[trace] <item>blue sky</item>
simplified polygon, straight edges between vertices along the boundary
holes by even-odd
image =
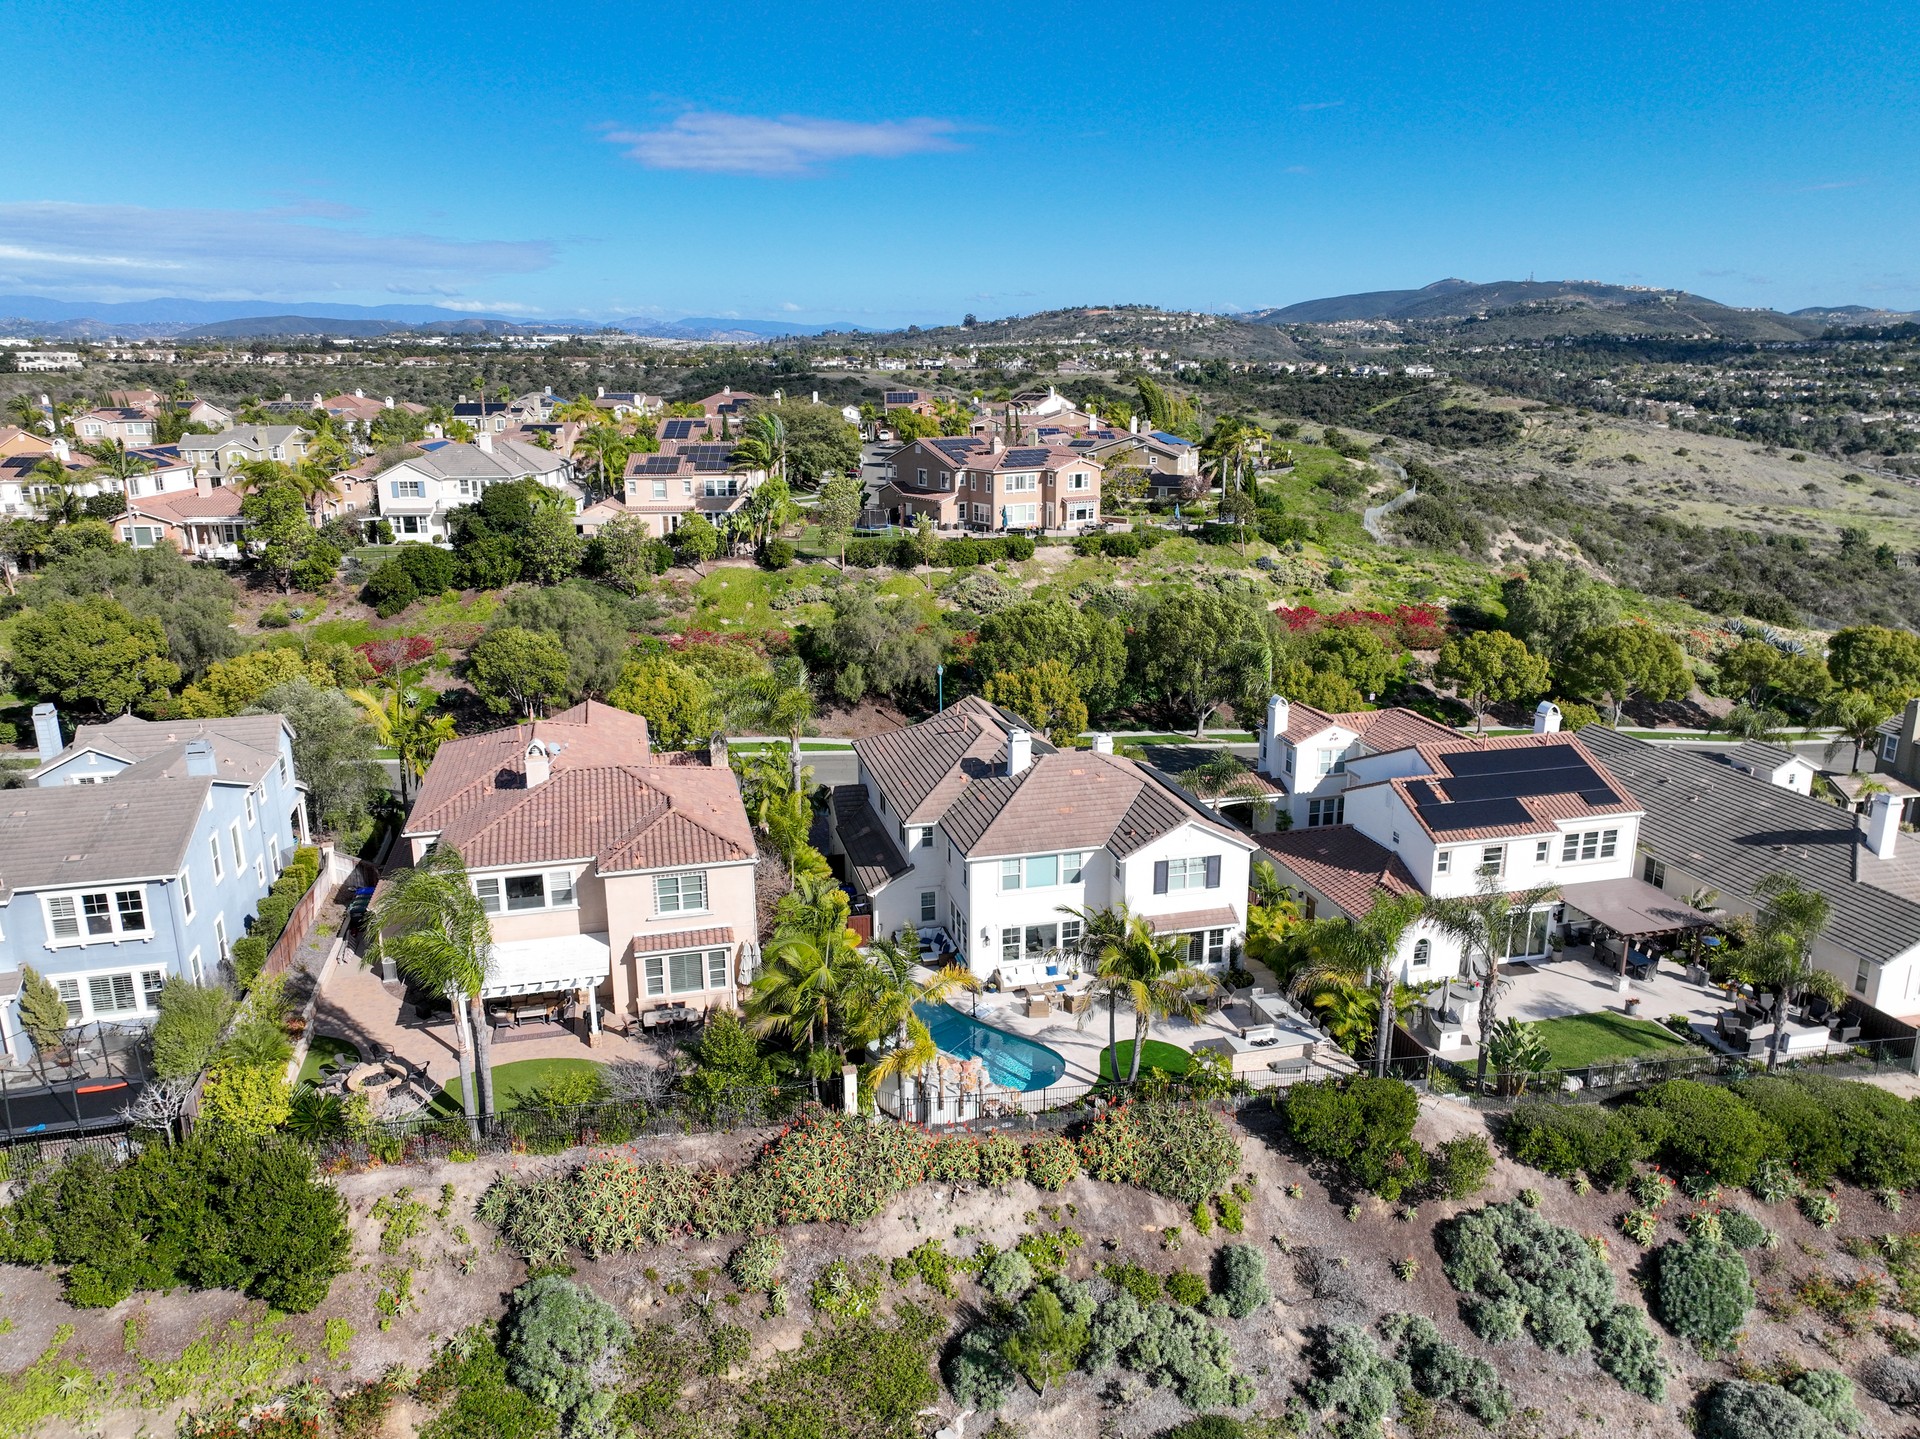
[[[1920,310],[1920,34],[1910,3],[1432,4],[769,5],[146,3],[132,22],[124,4],[39,0],[0,15],[0,38],[24,68],[0,168],[0,292],[110,301],[158,296],[446,305],[527,316],[726,315],[882,325],[1120,301],[1230,310],[1441,279],[1578,278],[1675,286],[1748,306],[1859,303]]]

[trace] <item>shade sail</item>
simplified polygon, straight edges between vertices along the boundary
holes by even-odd
[[[1708,926],[1713,922],[1709,916],[1655,886],[1637,878],[1622,878],[1562,886],[1560,896],[1563,901],[1619,935],[1630,937],[1660,934]]]

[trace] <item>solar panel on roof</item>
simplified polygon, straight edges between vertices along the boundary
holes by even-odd
[[[1416,804],[1416,809],[1422,819],[1432,828],[1440,830],[1465,830],[1529,824],[1532,819],[1518,799],[1496,798],[1465,802]]]
[[[1048,451],[1044,449],[1015,449],[1007,451],[1005,463],[1015,466],[1030,466],[1035,467],[1044,466],[1048,457]]]
[[[690,438],[695,424],[691,419],[678,418],[667,420],[662,427],[661,438],[669,440],[684,440]]]

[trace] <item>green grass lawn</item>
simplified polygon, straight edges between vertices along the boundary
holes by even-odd
[[[494,1064],[492,1071],[495,1107],[500,1110],[517,1108],[524,1094],[566,1074],[602,1071],[604,1067],[595,1061],[570,1058],[546,1058]],[[456,1114],[461,1108],[459,1079],[457,1073],[444,1087],[435,1108]]]
[[[1581,1068],[1592,1064],[1646,1057],[1658,1057],[1685,1050],[1689,1047],[1662,1024],[1604,1011],[1537,1021],[1532,1027],[1549,1049],[1553,1068]]]
[[[1157,1069],[1173,1074],[1183,1074],[1190,1065],[1187,1052],[1174,1045],[1149,1038],[1142,1056],[1141,1069],[1142,1075],[1149,1069]],[[1116,1046],[1120,1075],[1123,1079],[1131,1068],[1134,1040],[1124,1040]],[[1103,1078],[1113,1079],[1111,1059],[1115,1056],[1103,1048],[1101,1059],[1101,1074]]]
[[[310,1043],[308,1052],[296,1080],[296,1085],[318,1083],[322,1077],[321,1066],[325,1060],[338,1056],[343,1056],[357,1062],[361,1057],[359,1049],[348,1041],[328,1036],[315,1036]]]

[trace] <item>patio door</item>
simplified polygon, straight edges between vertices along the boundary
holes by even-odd
[[[1509,916],[1508,938],[1505,958],[1517,959],[1545,955],[1548,950],[1548,934],[1552,912],[1551,907],[1535,908],[1523,914],[1517,912]]]

